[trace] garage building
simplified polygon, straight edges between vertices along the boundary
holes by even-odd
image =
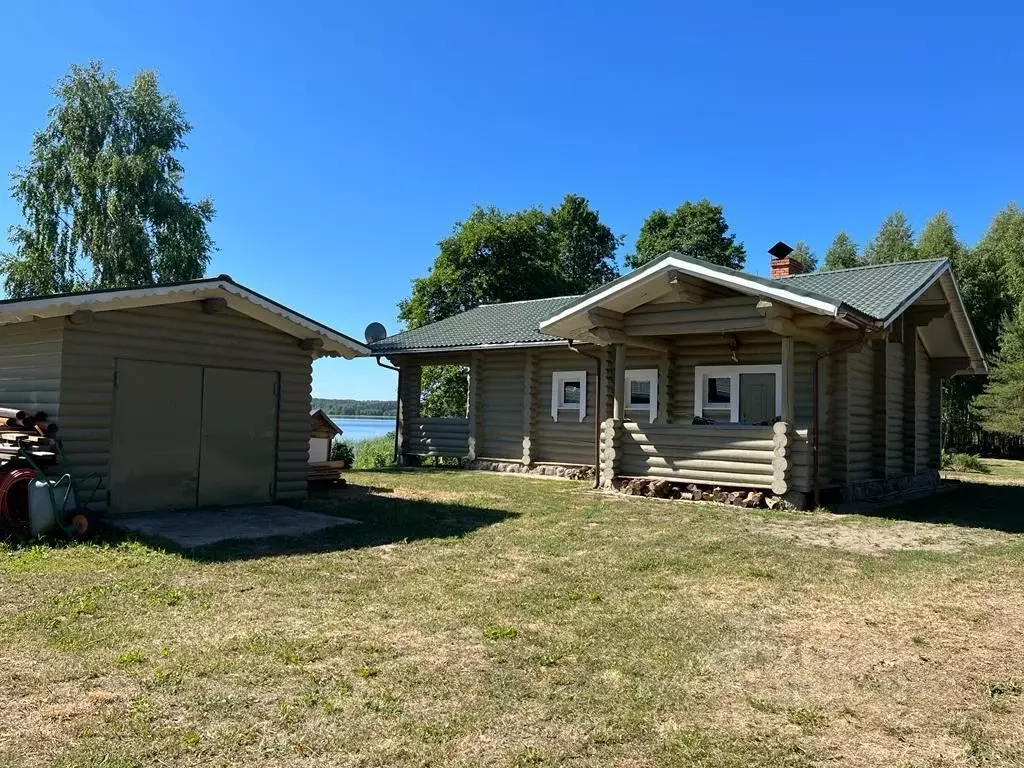
[[[304,499],[307,490],[312,360],[324,356],[351,358],[369,353],[362,344],[250,290],[224,275],[215,278],[140,288],[104,290],[0,302],[0,404],[45,411],[60,424],[60,435],[76,478],[95,472],[103,478],[102,491],[91,506],[114,513]]]

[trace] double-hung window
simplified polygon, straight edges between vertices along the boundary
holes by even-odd
[[[745,424],[771,423],[782,413],[781,365],[733,365],[729,366],[695,366],[695,379],[694,413],[696,417],[724,423]]]
[[[552,374],[551,413],[553,420],[558,421],[560,412],[566,411],[575,412],[580,422],[585,418],[587,407],[586,401],[587,387],[586,381],[587,375],[585,371],[557,371]]]
[[[636,412],[647,412],[649,422],[654,422],[658,414],[658,369],[633,369],[625,371],[625,380],[626,408],[628,416],[635,417]]]

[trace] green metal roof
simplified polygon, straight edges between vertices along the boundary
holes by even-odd
[[[695,263],[726,275],[738,276],[756,283],[786,290],[798,296],[842,305],[875,321],[885,321],[945,267],[946,260],[912,261],[806,274],[773,279],[734,270],[670,251],[645,265],[644,270],[656,269],[658,263],[672,258]],[[483,346],[562,342],[566,340],[539,332],[539,324],[628,278],[628,273],[583,296],[568,296],[481,306],[426,326],[394,335],[369,345],[374,354],[468,348]]]
[[[888,320],[902,305],[928,283],[947,264],[945,259],[899,262],[804,274],[781,278],[773,281],[788,288],[793,287],[831,297],[878,321]]]
[[[566,343],[564,339],[541,333],[538,329],[539,323],[579,300],[579,295],[496,304],[483,305],[443,320],[391,336],[369,345],[374,354],[387,354],[405,351],[422,351],[491,345],[543,343]]]

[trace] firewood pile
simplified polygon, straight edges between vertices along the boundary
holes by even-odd
[[[0,406],[0,463],[5,464],[18,456],[23,451],[37,463],[51,464],[56,461],[58,453],[56,439],[58,424],[48,421],[48,415],[42,411],[24,410]]]
[[[773,508],[781,504],[782,499],[766,492],[751,490],[727,490],[720,487],[699,486],[691,483],[685,484],[662,479],[635,478],[623,481],[617,485],[617,490],[626,495],[635,495],[655,498],[676,499],[722,503],[750,508],[768,507]]]
[[[340,460],[333,461],[311,462],[308,466],[308,482],[325,484],[337,482],[341,480],[341,473],[345,468],[345,462]]]

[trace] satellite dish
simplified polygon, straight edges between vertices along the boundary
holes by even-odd
[[[364,337],[367,343],[371,344],[381,340],[388,335],[385,326],[378,322],[371,322],[366,328],[364,332]]]

